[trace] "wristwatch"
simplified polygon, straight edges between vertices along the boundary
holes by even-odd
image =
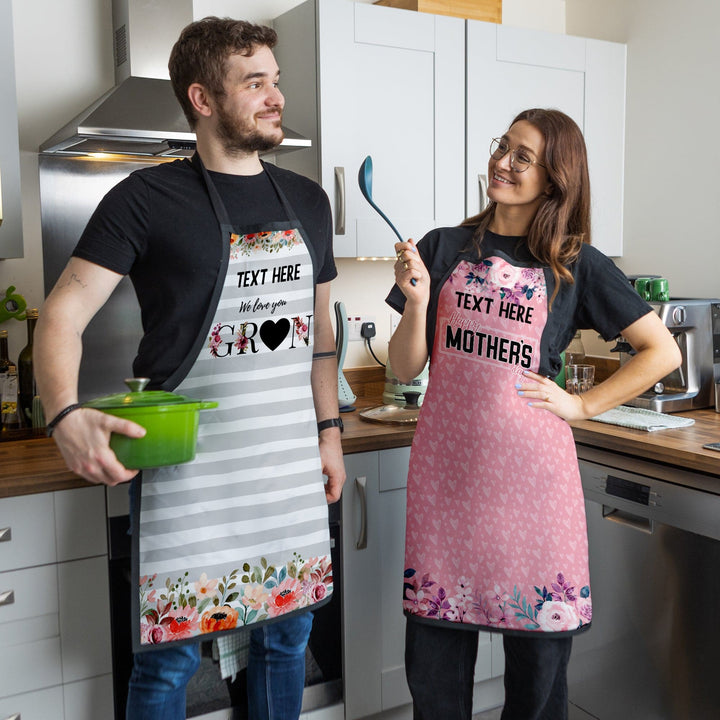
[[[331,427],[339,427],[341,434],[344,429],[343,423],[341,418],[337,417],[321,421],[317,423],[318,434],[319,433],[324,430]]]

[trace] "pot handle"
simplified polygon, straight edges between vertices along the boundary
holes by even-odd
[[[218,407],[218,402],[216,401],[202,401],[198,403],[198,408],[199,410],[210,409]]]

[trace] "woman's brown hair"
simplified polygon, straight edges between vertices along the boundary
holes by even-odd
[[[558,110],[534,108],[526,110],[517,115],[510,125],[525,120],[541,132],[545,140],[544,162],[551,188],[542,201],[529,228],[527,242],[529,250],[536,259],[550,267],[555,279],[555,287],[549,302],[551,307],[562,281],[573,284],[573,277],[568,268],[577,258],[583,243],[590,244],[590,187],[586,147],[581,130],[570,117]],[[479,214],[464,220],[460,226],[476,228],[473,234],[473,246],[479,253],[484,233],[494,216],[496,204],[491,200],[487,207]]]

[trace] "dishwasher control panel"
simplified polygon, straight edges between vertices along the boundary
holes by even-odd
[[[603,505],[604,514],[609,516],[614,510],[648,521],[648,528],[657,522],[720,540],[720,495],[659,479],[580,459],[579,466],[585,499]]]

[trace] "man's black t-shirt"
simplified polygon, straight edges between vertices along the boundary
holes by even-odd
[[[202,177],[188,159],[137,170],[109,191],[90,219],[72,254],[120,274],[129,274],[140,304],[144,334],[134,365],[134,373],[152,378],[152,387],[158,387],[170,376],[192,347],[209,304],[225,250],[218,222]],[[303,176],[266,164],[266,171],[252,177],[210,173],[234,226],[246,232],[267,228],[270,223],[288,221],[287,217],[266,173],[271,173],[288,200],[306,234],[305,241],[313,247],[315,283],[329,282],[337,275],[332,253],[332,223],[328,199],[321,187]]]

